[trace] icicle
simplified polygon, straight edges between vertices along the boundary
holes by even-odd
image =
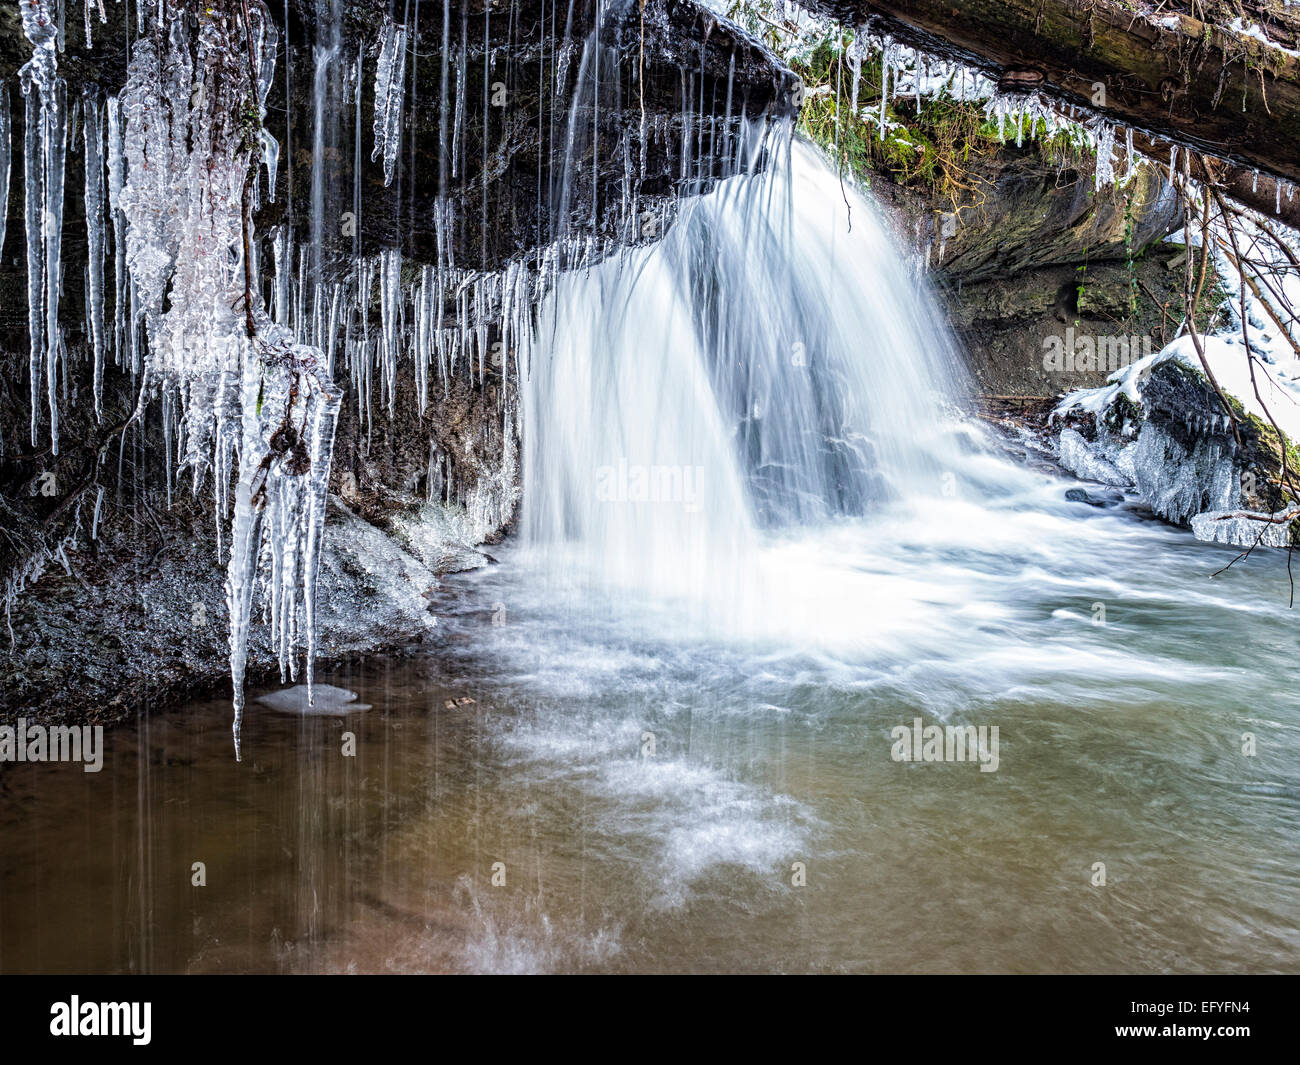
[[[881,96],[878,123],[878,133],[881,139],[885,137],[887,126],[887,102],[888,104],[891,63],[894,56],[895,45],[887,37],[882,45],[881,62]]]
[[[380,34],[380,52],[376,73],[374,95],[374,149],[371,156],[372,162],[382,157],[386,186],[391,183],[400,146],[400,137],[405,86],[406,28],[396,26],[391,18],[386,18]]]
[[[860,27],[855,30],[854,39],[850,48],[850,64],[852,71],[851,90],[850,94],[851,112],[856,118],[857,114],[860,83],[866,35],[863,29]],[[734,68],[734,52],[733,54],[733,70]]]
[[[96,417],[102,420],[102,400],[105,346],[104,305],[104,286],[103,282],[105,241],[103,128],[101,103],[97,97],[87,97],[83,124],[85,180],[84,185],[84,200],[88,258],[86,303],[89,317],[93,360],[93,400]]]
[[[92,541],[97,540],[103,505],[105,497],[105,488],[101,484],[98,488],[93,511],[90,537]]]
[[[11,140],[9,91],[7,84],[0,83],[0,252],[2,252],[6,233],[11,167]]]
[[[24,0],[20,5],[24,32],[32,46],[32,58],[20,70],[21,85],[26,101],[25,163],[26,176],[26,234],[28,249],[28,305],[29,309],[32,441],[36,443],[39,418],[39,378],[44,364],[50,417],[51,450],[58,454],[58,357],[61,347],[58,314],[60,284],[64,165],[66,142],[66,92],[63,80],[57,77],[57,27],[44,0]]]
[[[120,105],[118,96],[107,100],[108,203],[113,225],[115,257],[114,265],[115,279],[114,353],[116,365],[123,366],[127,331],[126,311],[128,278],[125,254],[125,221],[118,203],[125,179],[120,120]]]
[[[459,50],[456,63],[455,100],[451,149],[451,177],[458,177],[458,148],[462,135],[461,131],[464,124],[467,68],[467,57],[464,50]]]
[[[276,184],[279,156],[279,143],[268,130],[263,127],[262,134],[262,154],[267,176],[268,192],[268,203],[274,203],[276,194]]]
[[[93,49],[92,13],[97,9],[100,23],[107,24],[107,16],[102,0],[84,0],[84,22],[85,42],[87,50]]]
[[[1099,190],[1104,187],[1115,183],[1114,162],[1113,158],[1116,128],[1109,123],[1101,122],[1096,129],[1095,188]]]

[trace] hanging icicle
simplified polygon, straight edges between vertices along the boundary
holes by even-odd
[[[105,195],[102,103],[97,95],[86,96],[83,105],[84,180],[84,210],[87,239],[87,287],[86,300],[93,361],[93,403],[97,419],[102,418],[103,376],[106,344],[104,315]]]
[[[382,158],[386,186],[391,183],[399,151],[405,88],[406,28],[395,24],[391,18],[386,18],[380,33],[380,49],[375,79],[374,100],[374,148],[371,157],[372,161]]]

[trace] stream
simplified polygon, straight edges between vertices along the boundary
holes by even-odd
[[[1143,972],[1281,971],[1300,957],[1300,691],[1286,555],[1213,547],[1158,521],[1131,500],[1067,501],[1077,482],[1053,470],[1028,442],[997,434],[960,413],[963,384],[940,313],[889,246],[871,206],[796,142],[761,152],[787,161],[694,200],[662,242],[562,279],[541,313],[524,395],[524,505],[516,531],[489,567],[443,580],[436,635],[419,648],[318,673],[317,681],[353,690],[368,708],[337,716],[280,714],[250,699],[235,762],[227,697],[145,714],[108,732],[104,771],[11,764],[0,775],[0,971],[26,971]],[[902,759],[899,750],[934,726],[981,738],[960,757]]]

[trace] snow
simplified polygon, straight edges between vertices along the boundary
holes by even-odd
[[[1242,17],[1238,16],[1229,23],[1228,28],[1239,35],[1255,39],[1269,48],[1280,52],[1291,57],[1300,57],[1300,51],[1287,48],[1269,39],[1261,25],[1253,22],[1247,23]]]
[[[1242,346],[1231,337],[1220,334],[1200,338],[1206,362],[1221,387],[1239,401],[1248,412],[1268,421],[1270,415],[1289,438],[1300,439],[1300,391],[1296,379],[1300,374],[1300,364],[1294,357],[1278,365],[1257,361],[1254,370],[1259,396],[1252,387],[1250,367]],[[1192,338],[1184,334],[1160,350],[1112,373],[1107,379],[1108,384],[1092,389],[1077,389],[1067,394],[1055,408],[1054,415],[1059,416],[1075,411],[1097,415],[1122,395],[1137,405],[1141,400],[1141,385],[1156,366],[1170,359],[1176,359],[1199,372],[1204,372]]]

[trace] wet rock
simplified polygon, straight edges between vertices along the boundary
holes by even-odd
[[[979,392],[988,400],[1057,395],[1070,388],[1099,386],[1115,365],[1087,366],[1065,372],[1044,366],[1044,357],[1053,336],[1064,343],[1069,328],[1079,337],[1134,337],[1158,350],[1176,327],[1181,300],[1176,291],[1180,277],[1164,268],[1167,259],[1181,252],[1158,243],[1182,222],[1172,190],[1154,167],[1141,167],[1127,186],[1096,189],[1091,159],[1063,162],[1031,142],[1019,149],[1012,144],[971,159],[964,179],[974,190],[955,212],[951,203],[893,183],[888,174],[878,174],[872,189],[893,214],[899,234],[931,254],[931,277],[939,288],[955,332],[959,334]]]

